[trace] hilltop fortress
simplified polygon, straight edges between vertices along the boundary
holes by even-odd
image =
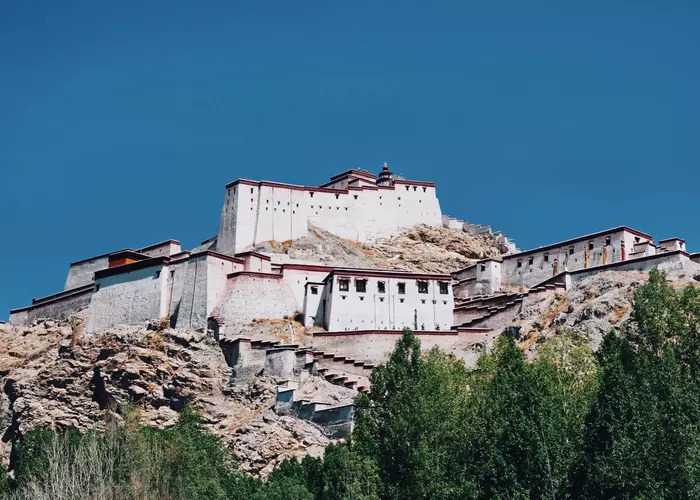
[[[677,269],[700,257],[687,253],[684,240],[675,238],[654,242],[651,235],[623,226],[522,252],[503,234],[442,215],[434,182],[405,180],[391,173],[386,163],[377,176],[363,170],[350,170],[331,177],[329,182],[317,187],[238,179],[226,186],[218,234],[190,251],[183,250],[176,239],[141,248],[119,250],[71,263],[63,290],[47,297],[33,299],[30,305],[11,311],[11,325],[28,325],[42,318],[62,319],[78,312],[84,318],[87,334],[122,324],[138,324],[150,321],[168,321],[172,327],[209,332],[225,344],[232,366],[243,361],[247,347],[240,331],[257,320],[300,320],[313,334],[313,352],[326,353],[326,372],[367,384],[366,367],[385,358],[403,327],[410,327],[420,335],[426,348],[435,345],[465,358],[474,342],[513,323],[523,309],[540,304],[547,296],[567,289],[573,282],[605,270]],[[486,259],[448,274],[417,273],[401,269],[388,270],[348,268],[289,259],[281,255],[256,252],[257,245],[273,240],[281,242],[306,236],[311,224],[348,240],[363,243],[387,237],[419,224],[444,227],[475,234],[490,234],[504,254],[499,258]]]
[[[391,173],[385,163],[382,172],[376,177],[365,170],[351,170],[331,177],[330,181],[318,187],[301,186],[264,181],[258,182],[240,179],[227,185],[216,248],[219,253],[234,255],[249,249],[261,242],[272,240],[278,241],[293,240],[306,235],[309,223],[342,237],[362,242],[372,241],[378,238],[390,236],[401,230],[418,224],[441,225],[442,217],[434,183],[401,179]]]

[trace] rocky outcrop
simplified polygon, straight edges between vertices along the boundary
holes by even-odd
[[[341,238],[319,228],[311,227],[308,236],[293,241],[283,242],[266,242],[256,247],[256,250],[267,253],[285,254],[288,258],[345,267],[364,267],[386,269],[398,269],[423,272],[446,273],[471,265],[477,260],[489,257],[499,257],[505,250],[493,234],[473,235],[458,229],[423,225],[419,225],[395,235],[372,244],[364,244]]]
[[[230,384],[231,374],[218,343],[203,334],[152,327],[118,327],[73,342],[74,326],[68,321],[46,321],[29,328],[17,328],[0,324],[0,382],[4,390],[0,400],[0,420],[2,439],[1,457],[6,463],[10,458],[13,443],[33,428],[44,426],[56,428],[101,429],[110,418],[119,420],[126,405],[138,407],[142,423],[161,428],[176,424],[178,411],[186,404],[193,403],[199,408],[208,427],[222,437],[234,454],[242,470],[252,474],[266,474],[282,461],[290,457],[321,453],[330,440],[315,424],[297,418],[276,415],[273,410],[279,381],[262,374],[243,386]],[[310,377],[301,390],[310,393],[316,399],[346,403],[351,402],[355,392],[329,384],[320,377]]]

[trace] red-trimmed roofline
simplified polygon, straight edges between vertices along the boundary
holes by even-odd
[[[510,255],[503,256],[503,261],[510,260],[535,253],[567,246],[578,242],[587,240],[608,234],[624,231],[640,237],[652,240],[652,236],[633,229],[626,226],[620,226],[618,227],[582,236],[572,239],[548,245]]]
[[[664,242],[676,240],[681,241],[685,243],[685,239],[673,237],[672,238],[668,238],[661,240],[659,240],[659,244]]]
[[[140,260],[144,260],[150,258],[150,256],[143,254],[133,250],[122,250],[108,255],[108,260],[111,261],[118,258],[124,258],[122,257],[132,258]]]
[[[163,266],[169,264],[171,258],[164,256],[160,256],[158,257],[154,257],[128,264],[116,267],[99,270],[95,272],[95,280],[102,279],[108,277],[132,272],[153,267]]]
[[[236,271],[238,272],[231,273],[227,275],[227,279],[235,278],[241,276],[248,276],[268,278],[281,279],[282,275],[278,274],[258,272],[252,271]]]
[[[302,264],[284,263],[280,265],[283,273],[286,269],[293,270],[304,270],[309,271],[330,272],[337,268],[331,266],[327,266],[310,264]]]
[[[180,242],[176,240],[170,239],[162,242],[144,247],[137,250],[138,252],[142,252],[148,250],[156,248],[163,246],[167,244],[175,244],[180,245]]]
[[[273,187],[308,192],[321,192],[339,194],[347,193],[347,190],[341,189],[335,189],[319,187],[305,186],[290,184],[268,181],[261,181],[257,182],[239,179],[230,183],[226,187],[227,189],[238,184],[248,185],[254,187]]]
[[[341,178],[350,176],[351,175],[364,176],[370,178],[371,180],[375,180],[376,176],[370,172],[360,169],[352,169],[330,177],[331,181],[337,180]]]
[[[94,284],[84,286],[72,289],[63,295],[59,294],[55,297],[41,299],[41,302],[36,302],[31,305],[10,310],[10,314],[31,310],[53,303],[58,302],[65,299],[72,298],[76,296],[88,294],[92,293],[92,289],[94,288]]]
[[[402,271],[363,269],[341,268],[334,268],[324,280],[324,282],[335,275],[340,274],[349,275],[349,277],[361,276],[362,277],[378,277],[395,278],[414,279],[438,281],[452,281],[451,275],[439,274],[417,273],[413,273],[409,271]]]
[[[122,249],[115,252],[110,252],[106,253],[96,256],[88,258],[82,259],[78,261],[71,262],[69,266],[71,267],[75,265],[82,264],[90,261],[99,259],[103,258],[107,258],[111,255],[117,253],[125,251],[135,251],[134,249],[130,248],[124,248],[126,249]]]
[[[32,305],[36,305],[42,303],[48,303],[53,301],[56,299],[74,294],[88,290],[94,289],[94,283],[89,284],[85,285],[66,290],[39,298],[32,298]]]
[[[411,185],[422,186],[431,187],[435,187],[435,183],[434,182],[422,181],[415,181],[400,179],[396,179],[398,180],[394,180],[394,184]]]
[[[314,332],[312,336],[325,337],[349,336],[366,335],[377,335],[381,334],[396,335],[402,335],[404,330],[356,330],[352,331],[326,332]],[[413,334],[417,336],[458,336],[459,332],[452,330],[443,330],[445,331],[438,330],[432,331],[414,330]]]
[[[248,256],[249,255],[258,257],[264,260],[270,261],[271,259],[270,257],[261,253],[254,251],[247,251],[235,254],[235,257],[240,258],[244,256]]]
[[[243,259],[238,258],[223,254],[210,250],[204,250],[190,255],[188,259],[191,259],[203,256],[209,256],[236,263],[244,264]]]

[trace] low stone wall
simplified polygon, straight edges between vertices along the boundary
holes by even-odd
[[[227,364],[231,369],[231,381],[235,384],[246,384],[254,379],[256,375],[264,369],[266,362],[266,351],[261,349],[252,349],[250,339],[236,339],[232,340],[224,339],[219,344],[221,348]]]
[[[662,270],[682,269],[685,263],[691,261],[690,257],[686,252],[678,250],[678,251],[669,252],[610,264],[598,267],[569,272],[572,282],[579,281],[589,276],[610,270],[615,271],[648,271],[654,268],[658,268]]]
[[[326,353],[331,353],[376,364],[385,362],[393,350],[396,342],[402,336],[403,331],[354,331],[352,332],[338,332],[316,333],[313,338],[313,347]],[[420,332],[414,332],[421,342],[422,350],[429,350],[434,346],[463,360],[469,365],[473,364],[478,356],[479,344],[482,344],[489,334],[488,332],[470,333],[460,332]]]
[[[354,404],[331,406],[327,403],[311,401],[295,400],[295,390],[290,388],[278,389],[275,406],[275,413],[282,415],[294,415],[301,419],[310,421],[317,425],[326,436],[332,439],[343,439],[351,435],[353,427],[354,411]]]
[[[11,311],[9,319],[9,324],[16,326],[26,326],[31,324],[38,319],[47,318],[61,320],[66,318],[71,315],[88,308],[94,287],[91,285],[86,285],[50,296],[35,300],[33,305]]]

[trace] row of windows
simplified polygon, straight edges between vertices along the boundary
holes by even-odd
[[[605,236],[605,246],[611,246],[611,236]],[[590,251],[594,250],[594,241],[588,241],[588,250]],[[572,244],[568,249],[569,255],[573,255],[575,251],[575,248]],[[530,256],[528,259],[528,265],[534,265],[534,256]],[[545,253],[542,260],[546,263],[549,262],[549,254]],[[522,267],[522,260],[517,260],[517,267],[520,268]],[[638,243],[640,239],[636,236],[635,241]]]
[[[355,282],[355,291],[359,293],[365,293],[367,290],[367,280],[357,279]],[[428,294],[428,282],[426,281],[417,280],[418,293],[424,294]],[[349,291],[350,279],[338,279],[338,283],[339,291]],[[440,294],[449,294],[448,283],[444,282],[438,282]],[[383,281],[377,281],[377,293],[386,293],[386,283]],[[406,294],[406,282],[397,282],[397,288],[398,294]]]
[[[360,296],[358,297],[360,301],[364,301],[365,296]],[[347,296],[345,295],[341,295],[341,300],[346,300]],[[384,302],[385,298],[383,297],[379,297],[379,302]],[[426,299],[421,299],[421,304],[426,304]],[[449,303],[445,300],[442,301],[443,305],[447,305]],[[400,298],[400,303],[404,303],[405,299],[404,298]],[[437,300],[433,299],[432,302],[433,304],[437,304]]]

